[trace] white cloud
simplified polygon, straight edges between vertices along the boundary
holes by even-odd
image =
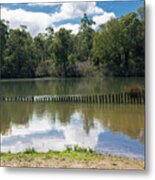
[[[65,24],[60,24],[62,20],[74,20],[75,18],[79,18],[83,17],[84,12],[88,15],[92,15],[93,19],[96,23],[97,24],[92,26],[95,30],[101,24],[105,23],[112,18],[115,18],[115,14],[112,12],[105,12],[102,8],[98,7],[97,8],[96,2],[76,2],[74,3],[65,3],[61,4],[59,11],[50,14],[43,12],[35,12],[29,11],[22,9],[11,9],[5,8],[5,7],[1,9],[1,13],[2,19],[4,19],[10,22],[10,28],[14,29],[20,27],[20,25],[25,25],[28,27],[28,31],[34,36],[38,34],[39,33],[43,33],[47,27],[52,26],[57,31],[61,28],[63,27],[69,30],[73,30],[72,31],[73,34],[77,34],[80,25],[78,24],[70,24],[72,23],[68,22]],[[57,23],[58,21],[60,25],[57,27],[55,27],[55,23]],[[44,5],[48,5],[51,3],[43,3],[45,4]],[[38,3],[42,5],[43,5],[42,3]],[[52,5],[53,5],[57,3],[53,3]]]
[[[96,2],[77,2],[79,3],[75,2],[77,3],[63,3],[60,8],[60,11],[59,12],[55,12],[55,13],[51,15],[52,21],[53,22],[57,22],[67,19],[71,19],[75,18],[82,17],[85,12],[88,15],[101,14],[105,11],[102,10],[102,8],[96,6]]]
[[[22,9],[11,10],[6,8],[2,8],[1,12],[2,18],[10,22],[10,28],[14,29],[19,27],[21,25],[26,25],[28,27],[28,31],[34,36],[41,32],[44,32],[47,27],[50,26],[51,22],[51,16],[45,13],[39,12],[34,12],[26,11]]]
[[[113,18],[116,18],[115,14],[113,12],[109,13],[105,12],[101,15],[98,15],[93,17],[93,22],[94,20],[96,24],[91,27],[96,30],[101,24],[104,24]]]
[[[63,24],[55,28],[56,33],[58,31],[59,31],[60,28],[64,28],[68,30],[71,30],[72,32],[72,34],[77,34],[79,30],[80,25],[79,24],[75,24],[67,23],[65,24]]]

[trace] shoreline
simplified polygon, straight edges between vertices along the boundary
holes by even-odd
[[[115,170],[113,169],[128,170],[143,170],[145,169],[144,160],[132,159],[125,157],[101,154],[93,152],[78,152],[74,150],[67,150],[60,152],[54,151],[50,151],[46,153],[32,152],[23,152],[14,154],[12,153],[0,153],[1,159],[1,166],[4,167],[22,167],[51,168],[78,168],[89,169],[87,168],[94,169],[110,169]]]

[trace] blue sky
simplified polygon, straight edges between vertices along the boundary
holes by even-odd
[[[74,34],[77,34],[80,24],[80,20],[85,13],[95,21],[97,25],[93,25],[93,28],[96,29],[98,28],[100,24],[106,23],[108,21],[112,18],[118,18],[130,12],[136,11],[144,2],[143,0],[138,0],[136,1],[132,0],[128,1],[124,0],[125,1],[117,1],[95,2],[89,2],[55,3],[41,3],[35,4],[37,3],[25,4],[3,4],[2,6],[1,13],[2,19],[9,20],[11,28],[17,28],[21,25],[27,25],[28,29],[33,36],[37,35],[39,33],[43,33],[48,26],[52,26],[56,31],[63,27],[67,29],[71,29]]]
[[[102,7],[102,9],[103,7],[105,11],[107,11],[111,12],[111,11],[115,13],[116,17],[120,17],[130,12],[135,11],[145,2],[142,0],[138,0],[140,1],[121,1],[123,2],[119,1],[113,2],[114,1],[105,2],[101,2],[103,3],[98,2],[97,5]]]

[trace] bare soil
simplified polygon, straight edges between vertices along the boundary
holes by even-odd
[[[1,166],[10,167],[35,167],[54,168],[83,168],[102,169],[116,169],[135,170],[144,170],[144,161],[140,160],[130,159],[121,157],[107,156],[101,156],[88,159],[79,159],[67,157],[59,157],[57,156],[53,157],[49,157],[45,155],[36,156],[26,155],[28,156],[18,157],[18,156],[7,158],[2,156],[1,159]]]

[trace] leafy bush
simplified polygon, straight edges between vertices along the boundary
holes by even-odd
[[[77,76],[82,76],[91,77],[96,75],[96,70],[92,63],[90,61],[87,61],[83,62],[76,62],[76,72]]]
[[[35,148],[26,148],[24,151],[25,155],[26,154],[36,153],[36,152]]]
[[[37,66],[36,73],[35,71],[36,76],[41,77],[48,77],[56,73],[54,71],[54,66],[51,60],[45,60],[47,61],[43,61]]]

